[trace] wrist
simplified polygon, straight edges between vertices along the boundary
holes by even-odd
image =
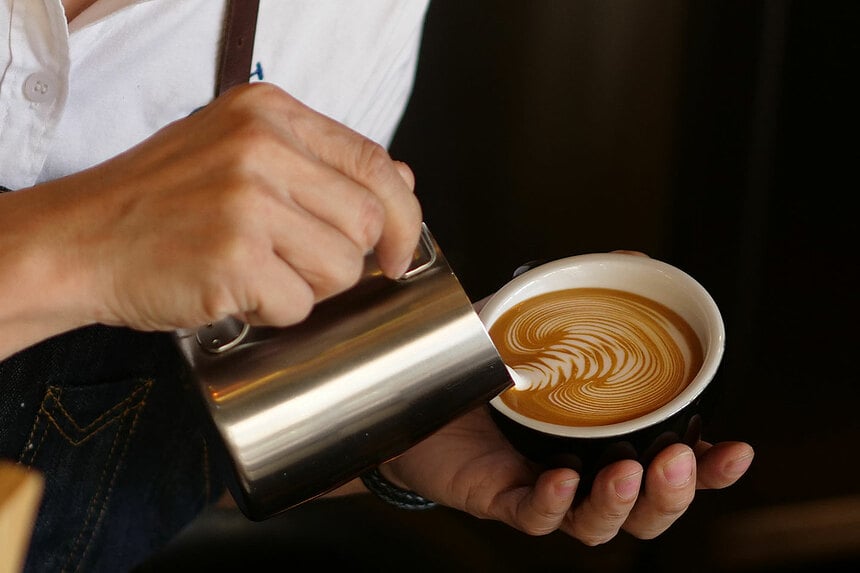
[[[381,465],[376,468],[382,478],[394,486],[400,489],[406,490],[410,489],[396,474],[390,461]]]
[[[362,474],[361,480],[369,491],[387,503],[400,509],[411,510],[421,510],[433,508],[438,504],[416,493],[390,481],[381,473],[380,468],[374,468]]]

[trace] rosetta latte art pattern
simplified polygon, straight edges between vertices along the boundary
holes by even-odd
[[[510,389],[500,396],[509,407],[531,418],[551,423],[572,426],[592,426],[623,422],[659,408],[679,394],[702,364],[702,350],[691,328],[679,315],[655,301],[626,292],[599,288],[578,288],[544,294],[522,302],[510,309],[492,325],[490,333],[505,363],[524,375],[531,385],[528,389]]]

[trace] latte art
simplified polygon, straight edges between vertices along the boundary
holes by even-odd
[[[677,313],[654,301],[628,292],[599,288],[576,288],[544,294],[522,302],[505,312],[492,326],[489,332],[505,364],[512,367],[528,381],[528,387],[507,390],[500,398],[511,408],[530,418],[550,423],[572,426],[592,426],[616,423],[635,418],[658,408],[671,400],[685,388],[702,365],[702,352],[698,339],[690,326]]]

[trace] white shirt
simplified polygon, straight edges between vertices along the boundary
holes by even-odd
[[[67,25],[61,0],[0,0],[0,184],[14,190],[76,172],[112,157],[138,143],[168,123],[185,116],[213,99],[226,0],[99,0]],[[427,0],[261,0],[251,80],[275,83],[311,107],[388,146],[411,93]]]

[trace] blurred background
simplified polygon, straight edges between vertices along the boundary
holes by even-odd
[[[492,294],[522,262],[618,248],[640,250],[687,270],[711,292],[725,314],[728,350],[717,380],[720,390],[716,414],[704,431],[713,441],[737,439],[752,442],[758,453],[749,474],[728,491],[701,493],[688,513],[658,540],[643,542],[623,534],[604,546],[590,549],[560,534],[537,538],[451,511],[399,512],[372,498],[312,502],[264,523],[249,523],[233,511],[212,511],[144,569],[148,570],[265,570],[330,564],[365,570],[680,572],[854,572],[860,570],[860,465],[858,461],[860,392],[854,345],[858,323],[856,174],[860,152],[857,140],[860,3],[853,1],[520,0],[432,1],[414,95],[391,154],[413,166],[428,225],[472,299]]]

